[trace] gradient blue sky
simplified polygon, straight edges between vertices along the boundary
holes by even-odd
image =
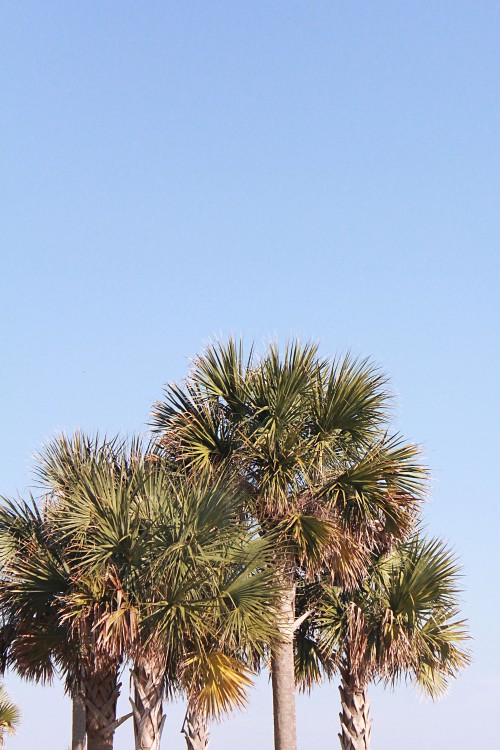
[[[411,689],[373,690],[374,750],[493,747],[500,689],[498,568],[500,561],[498,482],[499,162],[499,89],[500,7],[495,0],[272,2],[84,2],[6,0],[0,6],[0,180],[2,409],[0,492],[10,496],[29,487],[31,455],[57,430],[141,431],[164,381],[183,377],[190,358],[211,336],[233,332],[258,341],[295,334],[319,340],[325,354],[346,351],[372,356],[390,375],[398,400],[397,429],[423,444],[434,478],[432,498],[425,513],[430,530],[452,542],[465,564],[464,608],[474,633],[474,663],[439,704],[422,703]],[[67,748],[71,707],[59,688],[31,688],[9,675],[6,684],[25,712],[22,730],[7,746],[15,750]],[[249,711],[214,731],[213,748],[272,746],[270,693],[266,680],[260,680]],[[299,701],[299,748],[336,746],[338,694],[332,684]],[[181,706],[170,709],[163,746],[180,750]],[[117,733],[116,750],[131,747],[131,726]]]

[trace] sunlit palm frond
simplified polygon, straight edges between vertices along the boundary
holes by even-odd
[[[98,434],[91,436],[77,431],[72,437],[62,434],[50,442],[43,446],[42,450],[36,455],[35,474],[42,489],[57,495],[62,495],[76,483],[80,481],[85,467],[94,466],[98,463],[108,463],[113,461],[113,457],[120,449],[124,442],[118,437],[109,438],[105,436],[101,438]]]
[[[281,591],[279,581],[276,576],[274,561],[275,552],[272,538],[258,538],[243,544],[239,549],[235,547],[226,560],[224,576],[221,585],[220,610],[217,614],[219,622],[218,640],[223,645],[229,646],[234,653],[247,654],[252,661],[261,656],[266,649],[275,641],[278,635],[276,627],[276,602]]]
[[[249,395],[252,412],[252,431],[256,431],[258,436],[265,432],[272,438],[278,433],[295,427],[304,421],[304,407],[311,388],[311,374],[317,354],[317,346],[312,343],[301,344],[297,341],[291,341],[281,353],[276,343],[272,343],[252,372],[249,385]]]
[[[245,357],[243,341],[229,338],[227,342],[217,341],[209,345],[202,355],[196,357],[189,375],[189,381],[196,388],[198,393],[203,393],[207,399],[217,401],[229,410],[233,420],[240,421],[246,418],[248,414],[247,399],[247,374],[252,370],[254,353],[253,345]]]
[[[330,363],[320,363],[314,372],[311,405],[311,428],[325,447],[337,448],[337,444],[347,436],[353,445],[368,445],[373,441],[373,437],[382,431],[391,413],[392,398],[387,388],[388,378],[369,359],[357,360],[348,353],[345,357],[336,359]]]
[[[184,665],[184,674],[183,679],[192,702],[202,714],[210,718],[218,719],[235,709],[240,709],[246,706],[248,691],[252,684],[252,672],[245,664],[230,656],[219,651],[213,651],[206,654],[196,654],[186,659]]]
[[[303,513],[299,498],[308,491],[315,494],[317,505],[312,515],[325,516],[317,512],[320,505],[334,505],[346,534],[365,546],[380,550],[405,537],[412,530],[420,502],[425,492],[427,475],[419,460],[419,449],[386,434],[391,401],[386,378],[369,360],[357,360],[349,355],[331,363],[319,357],[316,345],[293,340],[281,350],[276,343],[271,343],[262,355],[245,360],[241,343],[231,340],[227,343],[215,342],[195,361],[185,384],[168,386],[165,401],[155,407],[156,428],[163,442],[171,444],[189,467],[213,470],[220,460],[229,459],[251,491],[241,498],[241,510],[252,515],[267,529],[283,523],[293,512]],[[344,555],[355,546],[344,544],[342,552],[330,558],[339,566],[338,579],[347,571]]]
[[[456,606],[457,597],[461,591],[460,578],[460,564],[447,547],[444,542],[438,539],[426,539],[416,536],[400,549],[402,559],[393,572],[388,593],[389,606],[396,612],[404,612],[406,608],[411,608],[420,616],[430,614],[438,608],[443,611]]]
[[[308,442],[301,437],[300,428],[294,429],[290,427],[279,434],[274,434],[270,431],[255,433],[243,439],[240,451],[240,465],[250,485],[255,491],[249,498],[257,517],[278,520],[288,514],[293,503],[293,498],[307,487],[308,461],[310,450]]]
[[[4,686],[0,684],[0,747],[3,747],[5,735],[6,733],[15,734],[21,719],[21,713],[18,707],[10,699]]]
[[[434,699],[446,693],[448,689],[450,679],[457,677],[460,671],[471,663],[471,652],[465,645],[470,639],[468,625],[464,620],[447,618],[444,622],[427,622],[422,635],[422,649],[423,655],[416,667],[414,675],[414,680],[423,693]]]
[[[227,418],[224,408],[217,400],[206,398],[197,385],[188,382],[184,390],[175,384],[168,384],[165,389],[165,400],[154,405],[152,417],[152,426],[154,431],[161,434],[161,443],[172,458],[182,462],[198,471],[203,470],[211,471],[214,465],[230,456],[234,446],[233,434],[234,426]]]
[[[26,502],[21,499],[17,501],[1,497],[0,514],[0,567],[6,565],[9,559],[19,551],[20,547],[36,542],[43,533],[43,520],[39,510],[32,498],[30,502]]]
[[[370,528],[370,522],[377,521],[382,522],[385,533],[403,535],[412,529],[421,503],[426,493],[428,481],[428,472],[419,460],[421,453],[418,446],[404,443],[396,436],[377,443],[359,460],[350,465],[341,472],[332,476],[320,489],[319,494],[342,513],[348,524],[355,527],[361,525]]]

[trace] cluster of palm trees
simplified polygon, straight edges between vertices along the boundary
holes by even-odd
[[[73,750],[112,750],[114,730],[130,716],[137,750],[158,749],[165,720],[164,701],[181,694],[187,702],[183,731],[189,749],[204,750],[209,742],[209,721],[243,704],[254,673],[269,668],[272,679],[275,750],[296,750],[295,691],[338,675],[341,682],[341,745],[344,750],[368,750],[371,727],[367,689],[371,680],[394,682],[407,675],[434,697],[468,661],[467,627],[458,615],[459,568],[451,552],[438,540],[426,540],[418,525],[429,479],[417,447],[390,433],[391,400],[385,377],[368,361],[322,359],[314,345],[292,342],[282,351],[272,343],[260,358],[234,340],[212,344],[194,363],[184,383],[168,385],[152,413],[153,439],[148,443],[86,436],[58,437],[36,460],[40,498],[14,502],[5,499],[0,510],[1,616],[0,651],[2,664],[29,679],[44,681],[59,672],[73,701]],[[123,666],[130,667],[133,688],[129,715],[116,716]]]

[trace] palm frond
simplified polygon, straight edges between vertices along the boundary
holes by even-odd
[[[195,359],[189,378],[190,382],[196,387],[198,393],[202,392],[208,400],[218,401],[231,412],[233,419],[240,420],[246,418],[248,411],[247,404],[246,377],[253,367],[254,348],[252,344],[246,358],[244,352],[244,345],[242,340],[237,341],[233,338],[229,338],[227,342],[217,341],[208,346],[204,353]]]
[[[344,357],[335,359],[330,363],[320,363],[316,369],[313,381],[311,428],[324,446],[339,442],[348,436],[352,443],[366,446],[372,442],[374,435],[380,434],[391,413],[392,397],[387,389],[388,379],[369,359],[359,360],[348,354]]]
[[[354,527],[376,521],[382,522],[385,533],[403,535],[413,528],[420,505],[426,494],[428,479],[428,471],[419,461],[421,453],[419,446],[402,443],[398,436],[381,440],[363,455],[361,459],[350,465],[343,471],[333,476],[323,484],[319,492],[322,497],[342,513],[347,523]]]
[[[10,699],[4,686],[0,684],[0,747],[3,746],[5,733],[15,734],[21,719],[21,713],[19,709]]]
[[[321,569],[331,549],[337,547],[343,530],[334,521],[319,518],[315,516],[302,513],[295,513],[290,515],[282,525],[283,531],[296,548],[299,563],[311,568],[311,574]]]
[[[222,652],[213,651],[205,655],[196,654],[186,659],[184,666],[184,680],[192,702],[202,714],[210,718],[220,719],[222,715],[230,712],[235,709],[241,709],[246,706],[248,691],[252,684],[252,672],[245,664]]]

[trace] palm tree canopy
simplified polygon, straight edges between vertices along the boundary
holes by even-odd
[[[258,520],[262,528],[278,530],[299,565],[307,559],[309,572],[316,572],[330,555],[330,566],[341,581],[352,584],[366,568],[365,547],[383,549],[408,533],[414,523],[418,507],[425,493],[427,474],[419,459],[419,448],[387,433],[392,404],[385,376],[367,360],[357,360],[349,355],[330,362],[320,357],[315,344],[292,341],[282,351],[273,343],[259,359],[253,349],[245,357],[243,343],[232,340],[214,343],[196,359],[184,385],[167,384],[163,401],[155,404],[151,421],[167,456],[181,458],[191,470],[217,471],[221,464],[231,464],[247,487],[245,510]]]
[[[167,683],[170,690],[189,679],[197,684],[194,666],[206,657],[205,672],[212,675],[216,664],[225,666],[219,673],[229,675],[232,663],[235,686],[239,677],[243,688],[248,675],[242,662],[238,668],[235,659],[256,662],[275,635],[273,599],[278,591],[272,568],[272,539],[260,539],[254,526],[240,517],[242,487],[228,471],[216,476],[184,471],[158,454],[154,445],[144,445],[136,438],[128,444],[117,439],[96,441],[79,435],[53,442],[41,458],[39,475],[54,500],[47,505],[47,513],[79,560],[77,572],[80,581],[92,582],[107,589],[107,605],[100,613],[100,641],[133,658],[147,652],[160,653],[167,669]],[[80,588],[67,599],[66,618],[76,622],[92,608],[96,593],[92,587]],[[229,703],[217,698],[218,711],[229,708]],[[218,662],[214,655],[214,643],[220,655]],[[242,697],[235,691],[235,704]]]
[[[460,670],[469,663],[470,656],[465,644],[469,638],[467,623],[459,616],[460,567],[456,559],[443,542],[435,539],[427,540],[418,534],[390,554],[380,558],[359,590],[348,593],[328,584],[321,586],[316,625],[316,633],[320,651],[333,662],[344,665],[361,683],[377,678],[393,684],[404,676],[414,681],[427,693],[435,697],[444,691],[450,678],[455,677]]]
[[[70,561],[65,554],[65,548],[54,534],[44,515],[33,500],[16,502],[4,499],[0,510],[0,557],[2,564],[0,599],[1,625],[0,652],[3,669],[10,666],[26,679],[44,682],[51,680],[58,667],[65,674],[67,690],[73,686],[79,649],[70,627],[60,619],[62,599],[68,592],[71,586]]]

